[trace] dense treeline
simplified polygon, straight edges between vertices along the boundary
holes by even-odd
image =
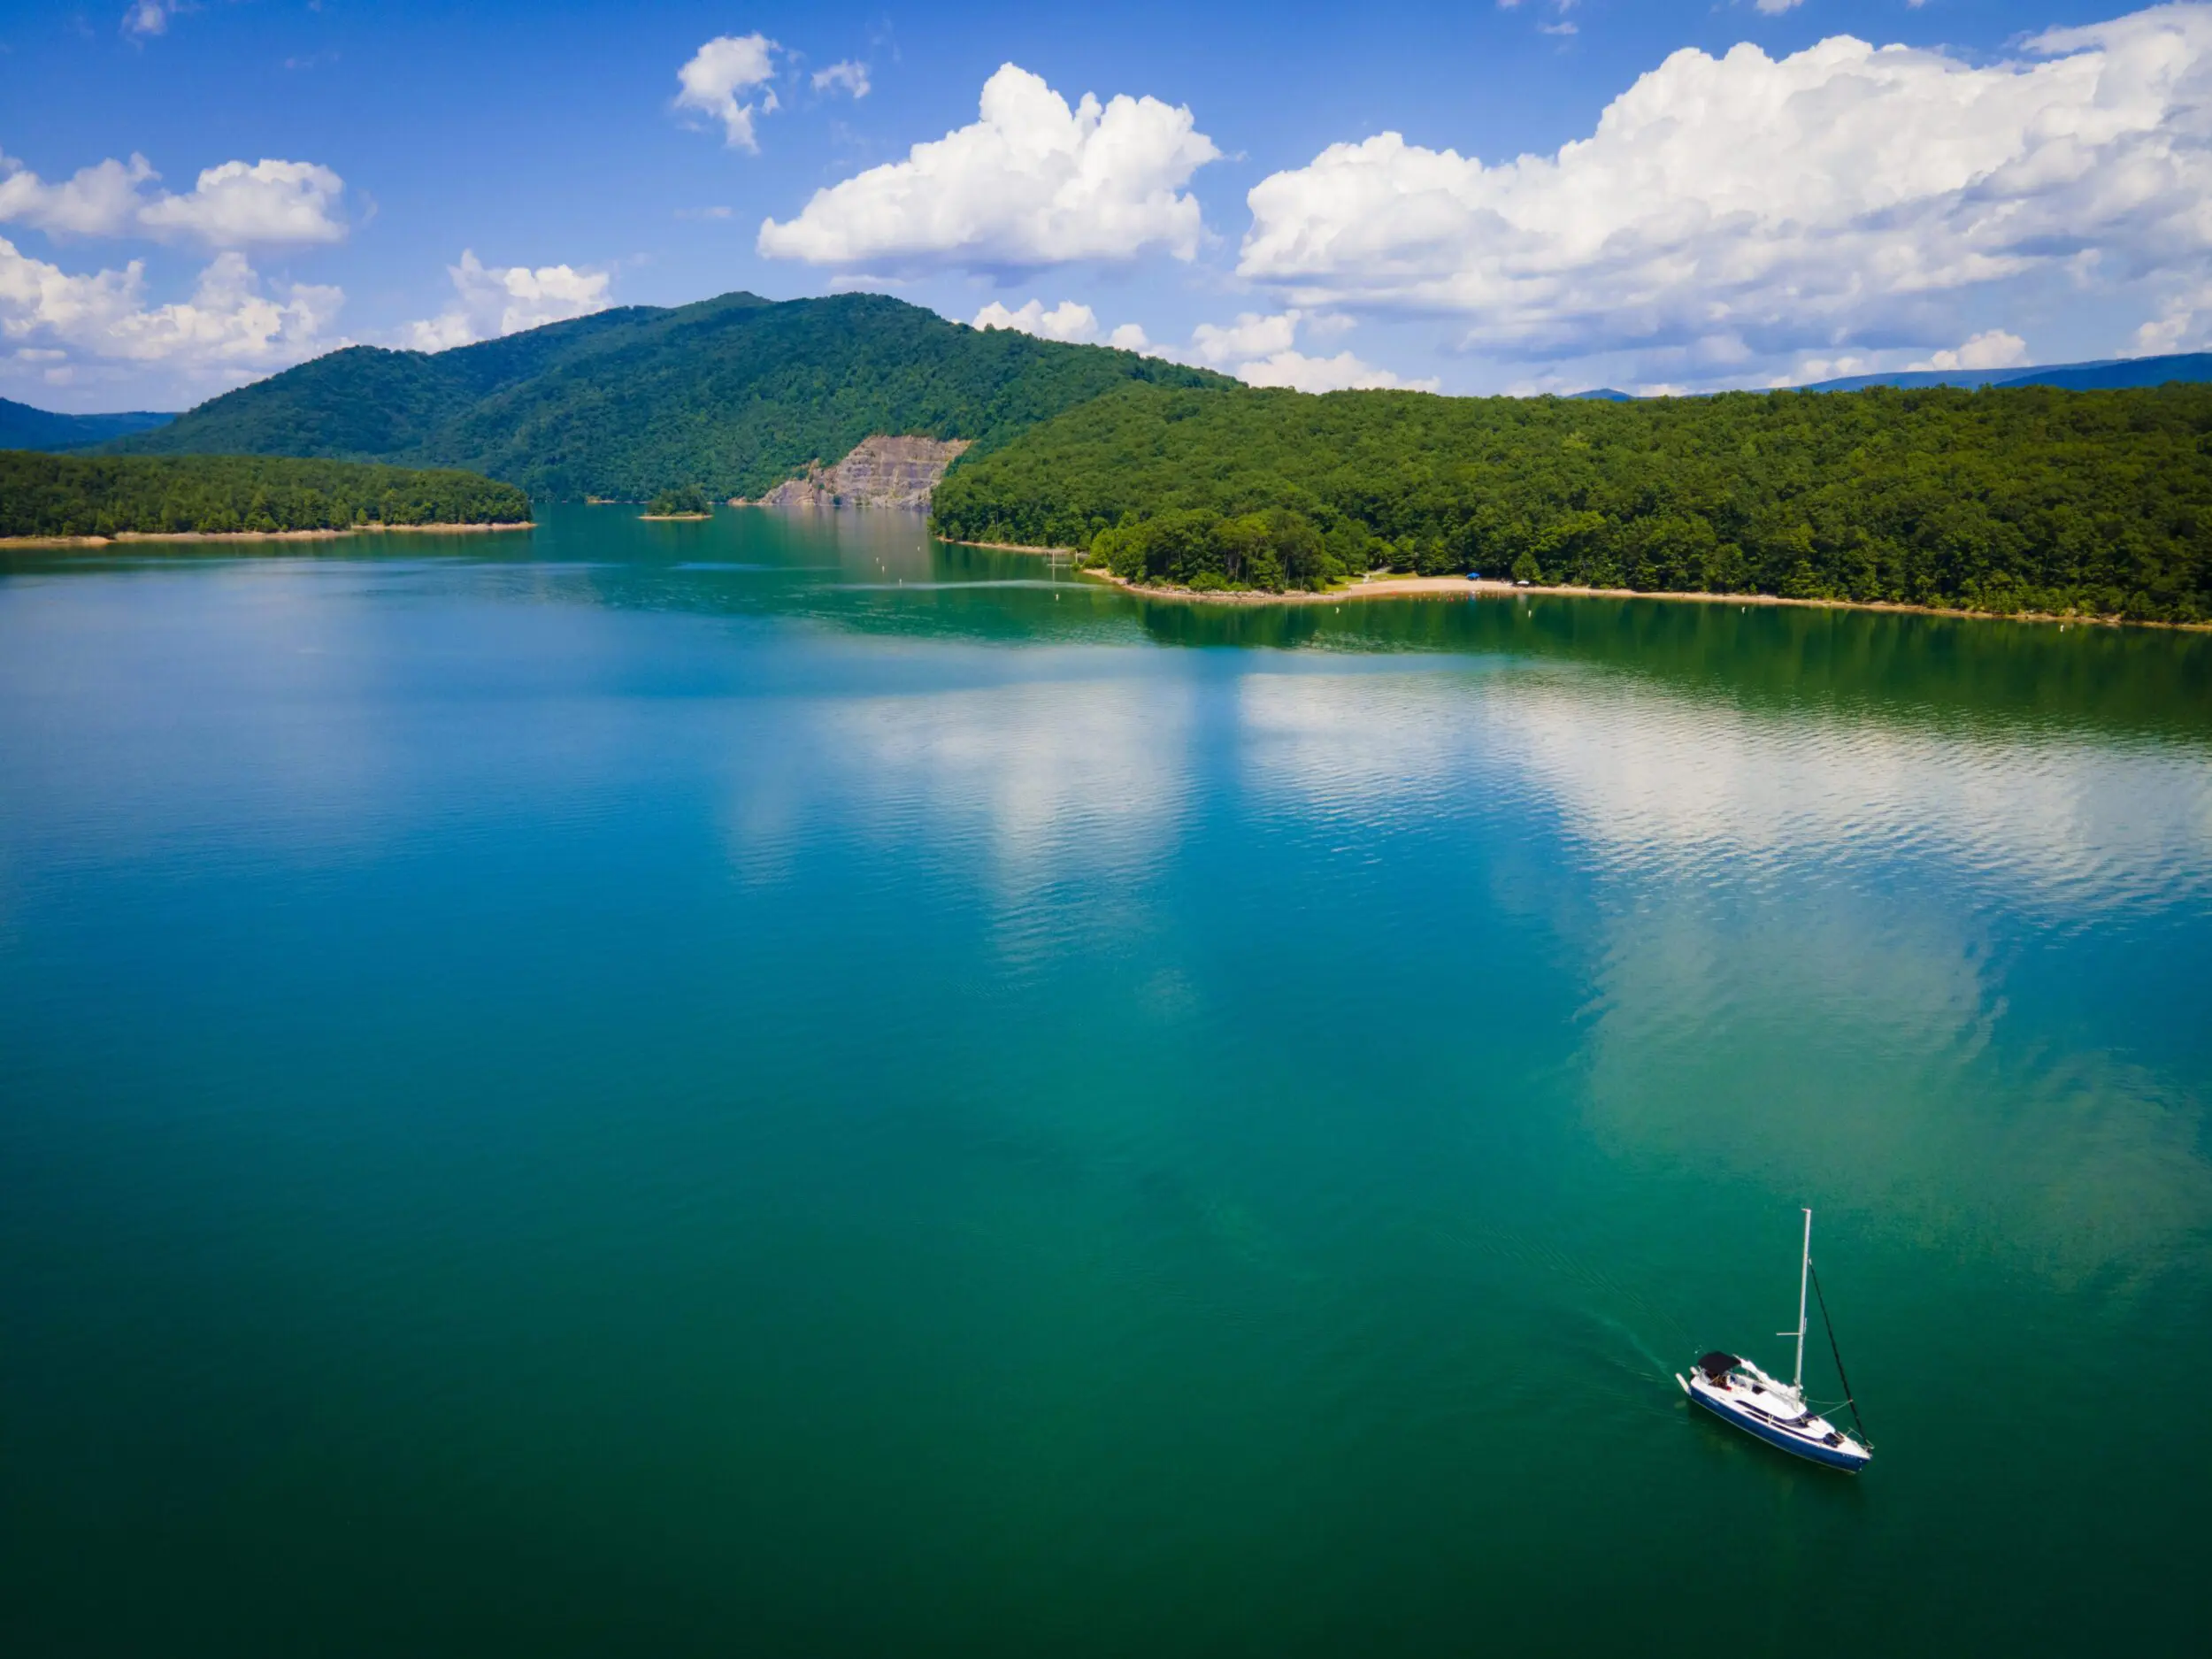
[[[1293,509],[1280,507],[1229,517],[1210,508],[1171,510],[1146,519],[1102,529],[1092,539],[1087,551],[1118,575],[1137,580],[1170,580],[1200,590],[1319,588],[1371,565],[1352,537],[1349,519],[1333,525],[1338,545],[1332,549],[1311,518]]]
[[[251,456],[120,457],[79,457],[12,450],[0,453],[0,537],[260,532],[450,523],[524,523],[531,519],[530,500],[520,489],[468,472]]]
[[[1124,574],[1200,586],[1311,587],[1372,568],[1494,574],[1535,581],[1660,591],[1714,591],[2192,621],[2212,619],[2212,385],[2172,385],[2135,391],[1878,389],[1844,394],[1765,393],[1625,403],[1448,398],[1389,391],[1330,394],[1127,387],[1072,411],[951,472],[935,494],[934,526],[953,538],[1081,547]]]
[[[356,347],[335,352],[205,403],[160,430],[118,441],[110,449],[127,453],[264,453],[465,467],[524,486],[540,499],[649,501],[662,488],[696,483],[714,498],[756,497],[815,463],[834,464],[867,436],[887,434],[972,439],[980,449],[1132,380],[1184,385],[1228,384],[1218,376],[1123,351],[1049,342],[1010,330],[977,331],[900,300],[859,293],[776,303],[735,293],[686,307],[619,309],[435,354]]]

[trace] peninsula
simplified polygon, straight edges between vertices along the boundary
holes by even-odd
[[[171,457],[65,457],[36,452],[0,451],[0,542],[97,545],[115,540],[309,539],[372,531],[524,529],[533,522],[529,498],[521,489],[469,472],[269,457],[197,455]]]
[[[949,540],[1073,549],[1132,587],[1186,595],[1329,590],[1380,571],[1462,579],[1472,572],[1558,590],[1706,595],[2193,624],[2212,618],[2212,385],[2177,383],[2149,388],[2075,391],[2044,387],[1731,394],[1624,403],[1361,391],[1316,396],[1276,390],[1125,386],[960,463],[934,494],[932,527]]]

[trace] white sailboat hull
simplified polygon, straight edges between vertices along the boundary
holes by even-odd
[[[1701,1369],[1676,1379],[1691,1400],[1729,1424],[1784,1451],[1846,1472],[1858,1472],[1871,1460],[1871,1450],[1807,1408],[1800,1394],[1789,1385],[1781,1383],[1748,1361],[1740,1360],[1717,1381]]]

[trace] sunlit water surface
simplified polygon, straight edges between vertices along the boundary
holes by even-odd
[[[1710,605],[1482,599],[1242,611],[1145,604],[1023,557],[933,545],[909,518],[745,514],[656,526],[614,508],[556,511],[529,536],[345,542],[280,555],[16,556],[0,565],[0,1611],[9,1655],[1210,1654],[1666,1651],[1709,1641],[1797,1654],[2203,1650],[2212,1498],[2212,638]],[[1690,1417],[1671,1374],[1716,1343],[1787,1370],[1801,1203],[1878,1460],[1855,1483]],[[1839,1397],[1816,1323],[1813,1391]]]

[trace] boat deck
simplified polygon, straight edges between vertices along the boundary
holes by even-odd
[[[1830,1466],[1855,1471],[1871,1459],[1868,1449],[1807,1407],[1799,1393],[1745,1360],[1717,1383],[1700,1371],[1677,1379],[1691,1399],[1737,1426],[1780,1448]]]

